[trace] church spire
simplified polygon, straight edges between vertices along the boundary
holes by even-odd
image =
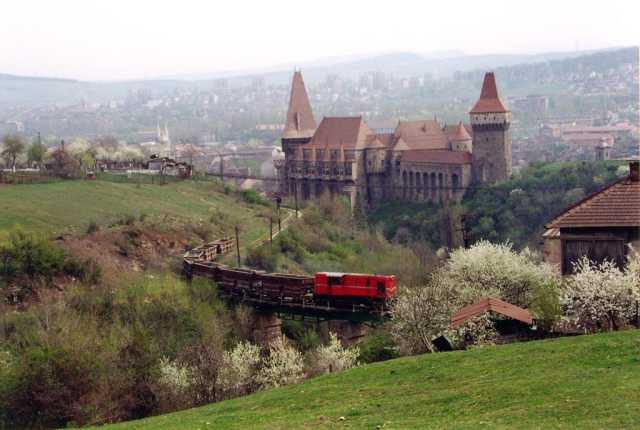
[[[301,71],[296,71],[293,75],[290,98],[283,138],[311,138],[316,128],[316,124],[302,76]]]

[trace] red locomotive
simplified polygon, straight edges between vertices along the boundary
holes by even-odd
[[[325,272],[320,272],[315,274],[315,279],[314,294],[319,297],[331,297],[356,300],[365,299],[384,301],[395,298],[396,289],[395,276]]]

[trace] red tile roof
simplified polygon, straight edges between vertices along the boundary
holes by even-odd
[[[508,111],[502,102],[499,97],[494,74],[492,71],[485,74],[485,75],[480,97],[472,109],[470,113],[499,113],[508,112]]]
[[[563,213],[554,219],[548,224],[547,228],[595,227],[640,227],[640,182],[626,178],[589,196],[569,208]]]
[[[422,120],[418,121],[400,121],[395,132],[395,137],[396,141],[402,139],[411,150],[424,150],[449,149],[449,142],[439,123],[435,120]]]
[[[372,132],[360,116],[358,117],[324,117],[313,136],[312,141],[305,147],[310,147],[323,148],[327,147],[338,148],[343,144],[344,149],[362,149],[366,146],[367,138]]]
[[[530,325],[533,324],[533,317],[530,311],[495,298],[485,298],[474,304],[462,308],[455,313],[452,317],[452,328],[457,328],[474,317],[489,312],[493,312],[501,314]]]
[[[464,151],[438,150],[405,150],[402,154],[402,162],[432,163],[445,164],[470,164],[472,161],[471,153]]]
[[[297,71],[293,75],[290,99],[287,115],[285,127],[283,134],[283,138],[307,138],[312,136],[316,128],[316,124],[302,76],[301,72]]]
[[[461,121],[456,128],[455,133],[449,138],[453,141],[467,141],[472,139],[470,135],[467,131],[464,125]]]

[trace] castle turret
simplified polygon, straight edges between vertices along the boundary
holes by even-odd
[[[490,72],[485,74],[483,85],[480,98],[470,112],[470,116],[473,133],[473,177],[476,182],[485,183],[494,183],[508,179],[511,175],[512,167],[511,157],[512,147],[510,127],[511,121],[511,113],[499,98],[494,74]]]
[[[289,103],[284,131],[282,137],[282,147],[285,157],[283,176],[285,180],[280,191],[285,194],[290,194],[296,192],[297,184],[288,176],[293,170],[292,158],[294,159],[299,149],[302,154],[301,146],[309,143],[315,132],[316,128],[316,124],[302,76],[301,72],[296,71],[293,76]]]
[[[454,151],[462,151],[471,152],[472,148],[472,139],[461,120],[456,129],[455,133],[451,139],[451,149]]]

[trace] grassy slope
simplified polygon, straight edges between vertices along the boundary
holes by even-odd
[[[104,226],[114,221],[121,214],[132,214],[137,216],[144,212],[151,217],[169,216],[184,222],[203,220],[208,220],[215,209],[228,215],[234,221],[252,221],[243,233],[244,239],[250,241],[267,234],[268,226],[265,222],[255,222],[255,215],[264,208],[255,205],[251,206],[239,201],[236,197],[217,192],[214,184],[201,182],[183,182],[165,185],[140,185],[99,181],[66,181],[51,183],[0,187],[0,241],[6,238],[9,231],[17,226],[50,234],[84,232],[89,222],[93,220]]]
[[[361,367],[341,374],[319,377],[298,385],[263,392],[250,396],[177,413],[106,427],[110,429],[190,429],[223,428],[236,429],[257,428],[280,429],[305,428],[433,428],[480,429],[511,428],[582,428],[636,428],[640,422],[640,331],[614,333],[498,346],[463,352],[442,353],[401,359]]]

